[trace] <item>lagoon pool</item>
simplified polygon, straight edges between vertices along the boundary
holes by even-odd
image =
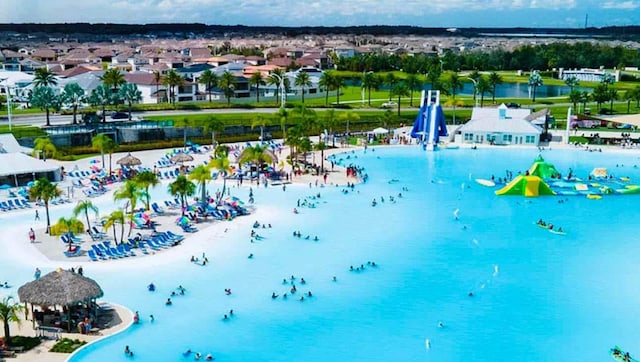
[[[207,267],[195,266],[182,257],[149,266],[92,270],[92,264],[85,265],[85,272],[100,283],[108,300],[141,312],[142,323],[76,352],[71,361],[126,361],[124,346],[129,345],[138,361],[177,361],[194,359],[181,356],[186,349],[216,356],[216,361],[500,361],[607,360],[609,349],[617,344],[634,354],[640,353],[638,338],[640,287],[636,281],[640,268],[635,221],[638,216],[638,196],[609,196],[597,201],[575,196],[559,204],[560,197],[525,198],[514,196],[495,196],[493,190],[471,181],[477,177],[503,176],[505,170],[526,171],[538,154],[537,150],[514,149],[444,150],[430,154],[415,148],[402,147],[361,150],[337,156],[365,168],[370,181],[345,194],[342,187],[317,188],[306,185],[253,189],[258,213],[241,222],[248,226],[232,228],[222,237],[211,238],[202,248],[211,262]],[[615,175],[640,180],[639,156],[619,153],[554,150],[543,152],[544,158],[565,174],[570,166],[579,178],[595,167],[606,167]],[[298,216],[290,212],[299,199],[321,193],[315,208],[300,207]],[[568,235],[556,235],[534,225],[540,217],[564,228]],[[274,226],[257,232],[267,238],[251,243],[249,233],[254,219]],[[271,299],[271,294],[288,292],[291,285],[282,281],[294,274],[298,291],[295,297]],[[186,295],[174,297],[172,307],[163,304],[178,284],[188,289]],[[25,281],[31,279],[33,264],[17,267]],[[232,190],[238,196],[247,198],[248,188]],[[298,296],[311,290],[314,296],[301,302]],[[159,288],[152,294],[145,289],[151,281]],[[7,272],[7,262],[0,257],[0,272]],[[305,235],[318,236],[320,241],[304,240]],[[222,318],[232,308],[235,315],[228,320]],[[292,237],[293,230],[300,230],[303,238]],[[364,271],[348,270],[364,264]],[[153,324],[146,319],[149,314],[156,316]],[[232,288],[232,295],[225,295],[224,288]],[[452,215],[458,209],[459,221]],[[371,207],[373,197],[379,205]],[[366,265],[373,260],[378,267]]]

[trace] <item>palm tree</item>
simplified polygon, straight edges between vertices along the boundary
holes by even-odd
[[[109,89],[114,93],[118,92],[118,88],[126,82],[123,75],[118,68],[112,68],[105,71],[103,75],[98,78],[102,81],[103,85]]]
[[[392,72],[388,72],[390,73],[387,73],[384,79],[384,83],[388,86],[389,92],[389,101],[391,101],[393,94],[393,89],[396,84],[398,81],[394,74]]]
[[[487,79],[483,76],[481,76],[477,81],[476,87],[476,91],[480,94],[480,104],[482,109],[484,101],[484,96],[486,93],[490,93],[492,89],[491,85]]]
[[[58,80],[56,79],[54,74],[46,68],[38,68],[35,70],[33,82],[34,87],[50,87],[54,86],[58,84]]]
[[[328,101],[329,91],[332,90],[335,82],[335,77],[332,71],[324,71],[321,75],[319,79],[319,87],[325,90],[325,105],[328,105]]]
[[[11,346],[11,342],[10,325],[12,322],[21,325],[21,320],[19,314],[21,312],[25,309],[23,306],[15,302],[13,296],[4,297],[0,303],[0,319],[3,323],[4,331],[4,343],[9,347]]]
[[[144,170],[137,174],[134,178],[134,182],[140,187],[144,190],[145,208],[147,211],[150,210],[150,196],[149,189],[158,185],[160,182],[158,179],[157,174],[150,170]]]
[[[312,84],[310,78],[309,73],[308,73],[304,71],[300,70],[297,75],[294,82],[295,85],[301,87],[301,93],[302,97],[301,100],[304,105],[304,101],[305,89],[307,87],[311,87]]]
[[[72,211],[74,217],[77,217],[80,213],[84,213],[87,222],[86,227],[88,229],[90,228],[89,211],[92,211],[97,217],[99,211],[98,207],[93,204],[90,200],[80,200],[77,204]]]
[[[332,136],[332,140],[333,144],[332,147],[335,147],[335,131],[339,123],[335,113],[335,109],[330,109],[325,112],[324,111],[324,116],[321,120],[321,126],[324,128],[329,130],[329,134],[333,135]]]
[[[113,142],[113,141],[110,137],[103,133],[99,133],[91,139],[92,147],[100,151],[102,162],[103,168],[105,164],[105,160],[104,155],[108,146],[108,143]]]
[[[164,79],[164,84],[168,86],[169,92],[169,100],[175,105],[176,100],[175,97],[175,87],[180,86],[184,84],[184,79],[181,75],[177,73],[175,69],[170,69]]]
[[[427,80],[430,84],[430,88],[431,90],[435,90],[437,89],[439,85],[440,77],[442,74],[442,72],[440,64],[435,64],[433,63],[428,66]]]
[[[35,182],[34,186],[29,189],[29,198],[33,201],[39,200],[43,202],[45,207],[47,224],[46,233],[49,233],[50,229],[49,201],[58,197],[62,194],[61,190],[57,188],[57,185],[51,182],[46,178],[43,177]]]
[[[414,73],[409,73],[405,81],[405,84],[409,91],[410,95],[410,107],[413,107],[413,94],[415,90],[420,90],[424,87],[418,75]]]
[[[608,98],[610,102],[610,110],[612,114],[613,112],[613,102],[619,98],[618,91],[615,89],[612,88],[608,90]]]
[[[568,97],[570,102],[573,104],[573,108],[577,113],[577,102],[578,104],[581,100],[582,96],[582,92],[576,90],[572,90],[569,95]]]
[[[54,145],[49,137],[39,137],[34,142],[34,150],[33,152],[35,156],[39,150],[42,154],[44,160],[55,157],[57,150],[56,146]]]
[[[633,88],[635,89],[630,89],[626,91],[623,95],[623,101],[624,99],[627,103],[627,114],[630,113],[630,105],[633,100],[635,100],[635,92],[639,89],[637,88]]]
[[[188,180],[186,176],[182,175],[179,175],[174,182],[170,183],[168,187],[168,192],[174,197],[179,197],[181,202],[182,213],[183,217],[187,206],[187,197],[193,196],[196,191],[196,185],[192,182]]]
[[[103,218],[104,224],[103,226],[105,230],[112,228],[114,237],[114,241],[118,246],[118,240],[116,234],[116,224],[120,224],[121,229],[120,236],[120,242],[122,242],[124,237],[125,214],[123,210],[119,209],[112,212],[107,216]]]
[[[543,85],[543,81],[538,71],[532,71],[531,75],[530,75],[528,83],[532,90],[532,96],[533,94],[532,100],[535,104],[536,96],[536,89],[541,86]]]
[[[226,189],[226,179],[227,175],[231,173],[230,162],[227,154],[222,153],[210,161],[208,165],[211,169],[217,170],[219,174],[223,181],[223,186],[222,191],[217,202],[220,202],[222,197],[225,193]]]
[[[259,103],[260,89],[260,85],[265,85],[265,81],[263,76],[261,72],[257,71],[258,72],[253,73],[249,79],[249,84],[255,86],[256,88],[256,102]]]
[[[219,79],[216,73],[212,72],[209,68],[203,72],[198,80],[199,83],[205,85],[205,90],[206,90],[208,94],[209,102],[213,101],[211,96],[213,87],[217,86],[218,81]]]
[[[115,191],[113,195],[114,201],[124,200],[128,200],[131,210],[132,215],[135,211],[136,203],[142,196],[139,188],[139,184],[132,180],[127,180],[119,189]]]
[[[582,103],[583,107],[583,112],[586,108],[586,105],[591,99],[592,98],[590,94],[586,91],[582,92],[581,93],[580,102]]]
[[[495,103],[496,89],[497,85],[503,84],[503,80],[501,76],[496,72],[491,72],[489,75],[488,82],[490,85],[492,89],[491,93],[492,95],[492,103]]]
[[[566,85],[570,87],[570,91],[573,92],[574,88],[578,86],[579,86],[580,82],[578,78],[575,76],[570,76],[566,78],[565,77],[564,81]]]
[[[363,74],[362,79],[362,87],[366,89],[367,89],[368,95],[368,105],[371,106],[371,93],[372,89],[376,90],[379,88],[380,84],[380,79],[375,73],[371,72],[367,72]]]
[[[188,178],[189,180],[196,181],[200,186],[201,191],[201,195],[200,202],[204,204],[206,203],[206,185],[208,181],[212,179],[210,170],[207,166],[203,165],[198,165],[189,173]]]
[[[56,109],[59,105],[59,98],[54,92],[52,88],[45,86],[39,85],[34,88],[30,100],[33,106],[38,107],[46,112],[46,125],[50,127],[50,113],[51,109]]]
[[[393,95],[397,96],[398,97],[397,106],[397,112],[398,116],[400,116],[401,104],[401,98],[409,95],[409,90],[407,86],[404,82],[397,82],[393,87],[391,91],[392,91]]]
[[[271,73],[269,77],[267,78],[266,83],[269,85],[274,85],[276,88],[275,94],[276,100],[276,102],[279,102],[279,98],[281,98],[277,96],[279,95],[281,90],[280,87],[280,79],[282,79],[284,84],[284,80],[289,78],[285,78],[284,72],[280,69],[276,69],[271,72]],[[283,106],[282,104],[281,107]]]
[[[320,151],[321,153],[320,172],[320,173],[324,173],[324,150],[327,149],[327,145],[324,142],[320,141],[315,145],[315,149]]]
[[[124,83],[118,91],[119,98],[128,104],[128,118],[131,122],[131,115],[132,107],[133,103],[137,103],[142,101],[142,93],[138,88],[136,84],[130,83]]]
[[[236,83],[236,79],[234,75],[229,71],[225,71],[220,78],[219,85],[223,92],[223,93],[227,99],[227,104],[230,105],[230,100],[234,93]]]
[[[109,140],[108,139],[103,147],[104,152],[108,153],[109,157],[109,175],[113,174],[112,173],[112,156],[114,152],[118,149],[119,145],[114,141],[110,139]]]
[[[270,152],[267,152],[267,148],[259,145],[256,146],[245,148],[242,153],[238,162],[239,164],[250,163],[255,164],[260,171],[264,163],[271,163],[274,161],[272,157]]]
[[[463,85],[461,80],[457,73],[453,72],[449,77],[447,84],[448,91],[452,98],[453,104],[453,123],[455,124],[456,120],[455,116],[456,104],[456,95],[458,90],[461,90]]]
[[[89,100],[90,104],[94,106],[101,106],[103,124],[106,123],[106,106],[111,103],[113,98],[111,89],[103,85],[98,85],[91,93]]]
[[[282,106],[276,114],[275,112],[275,118],[278,122],[280,125],[282,133],[282,138],[286,140],[286,128],[289,116],[289,112],[284,108]]]
[[[337,90],[336,91],[337,99],[336,104],[340,105],[340,89],[344,87],[345,86],[345,82],[343,78],[338,76],[336,76],[334,77],[333,88]]]
[[[156,93],[155,91],[156,97],[156,103],[159,103],[159,86],[161,82],[162,78],[160,73],[158,71],[154,71],[153,73],[154,79],[154,83],[156,87]]]
[[[344,113],[340,114],[339,119],[340,119],[346,122],[346,133],[348,137],[350,134],[350,123],[352,123],[357,122],[360,118],[359,114],[351,111],[349,111]]]
[[[312,108],[307,108],[304,104],[300,104],[295,106],[292,113],[296,114],[299,118],[299,125],[304,132],[305,135],[310,135],[314,127],[316,119],[316,113]]]
[[[264,143],[264,129],[269,123],[269,119],[267,118],[262,115],[256,115],[258,116],[254,117],[251,123],[251,129],[253,129],[256,127],[260,127],[260,141]]]
[[[215,134],[223,132],[225,127],[224,122],[213,117],[209,117],[209,118],[207,122],[204,126],[203,132],[210,132],[211,134],[212,143],[212,148],[215,148],[216,144],[215,143]]]
[[[77,124],[77,110],[79,105],[84,101],[85,97],[85,92],[83,88],[79,84],[74,82],[75,83],[69,83],[65,85],[61,95],[62,103],[64,103],[71,106],[73,110],[73,124]]]

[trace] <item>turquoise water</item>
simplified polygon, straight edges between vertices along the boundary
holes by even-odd
[[[267,239],[249,243],[249,229],[232,230],[205,250],[212,264],[203,269],[181,259],[169,264],[122,271],[91,271],[91,264],[84,267],[105,289],[105,299],[140,311],[144,323],[78,352],[71,361],[127,361],[121,350],[128,344],[139,361],[181,361],[184,349],[214,354],[218,361],[366,361],[500,361],[607,360],[608,349],[617,344],[635,354],[640,353],[638,334],[640,289],[635,280],[640,268],[636,235],[638,196],[610,196],[596,201],[577,196],[559,204],[557,196],[533,199],[495,196],[492,190],[469,180],[478,177],[503,176],[505,170],[526,170],[538,153],[534,150],[445,150],[429,154],[414,148],[389,148],[355,152],[348,161],[367,168],[369,182],[344,195],[341,188],[298,187],[254,189],[257,207],[270,207],[273,212],[258,221],[272,224],[274,228],[257,231]],[[565,175],[570,166],[578,176],[585,176],[593,167],[607,167],[616,175],[640,179],[637,155],[552,150],[542,155]],[[272,291],[281,294],[291,288],[281,280],[294,274],[298,278],[296,298],[272,300]],[[321,192],[315,209],[301,207],[298,216],[291,213],[298,200]],[[554,235],[534,224],[540,217],[564,228],[568,235]],[[178,284],[187,288],[187,295],[175,297],[170,308],[163,303]],[[292,237],[293,230],[321,238],[318,242]],[[314,296],[300,303],[298,296],[310,290]],[[145,290],[150,280],[159,288],[154,294]],[[235,315],[226,321],[221,317],[232,308]],[[348,271],[364,263],[364,272]],[[155,314],[155,324],[147,321],[148,314]],[[226,296],[223,289],[231,288],[234,294]],[[378,206],[370,207],[371,199],[377,198]],[[249,190],[235,191],[245,198]],[[389,195],[396,195],[396,203],[389,202]],[[375,261],[378,267],[367,266],[367,261]],[[425,348],[425,338],[430,340],[430,349]],[[452,215],[459,208],[459,221]],[[300,286],[301,276],[308,282]]]

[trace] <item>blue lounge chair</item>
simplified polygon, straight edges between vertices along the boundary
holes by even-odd
[[[92,261],[96,262],[100,260],[95,253],[95,251],[93,250],[88,250],[88,252],[87,253],[91,261]]]
[[[80,255],[81,251],[81,247],[79,246],[78,246],[72,251],[65,251],[63,252],[66,257],[74,257]]]

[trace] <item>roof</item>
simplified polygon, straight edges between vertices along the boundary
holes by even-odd
[[[623,124],[629,124],[638,127],[640,127],[640,114],[628,114],[630,115],[626,115],[610,117],[602,118],[607,120],[608,121]]]
[[[525,119],[530,113],[530,109],[508,109],[502,106],[497,108],[474,108],[472,114],[471,120],[459,128],[461,132],[494,132],[498,133],[537,134],[541,134],[543,129],[531,123]],[[502,109],[506,110],[506,117],[501,119],[499,111]]]
[[[138,85],[156,85],[155,77],[154,73],[144,72],[133,72],[131,73],[127,73],[123,76],[126,82]],[[162,80],[160,80],[160,84],[162,84]]]
[[[50,172],[60,169],[60,166],[55,164],[42,161],[22,153],[17,153],[0,153],[0,176],[9,176],[13,175],[37,173]]]
[[[541,110],[540,111],[534,112],[525,117],[526,120],[531,121],[535,120],[539,118],[542,118],[546,116],[551,114],[550,110],[547,108]]]
[[[0,154],[13,153],[18,153],[20,152],[25,153],[29,153],[33,150],[29,148],[21,146],[17,141],[13,134],[0,134]]]
[[[104,293],[96,281],[73,272],[61,269],[58,269],[36,280],[27,283],[18,289],[18,295],[21,302],[27,302],[33,304],[49,306],[61,305],[64,306],[102,297]]]

